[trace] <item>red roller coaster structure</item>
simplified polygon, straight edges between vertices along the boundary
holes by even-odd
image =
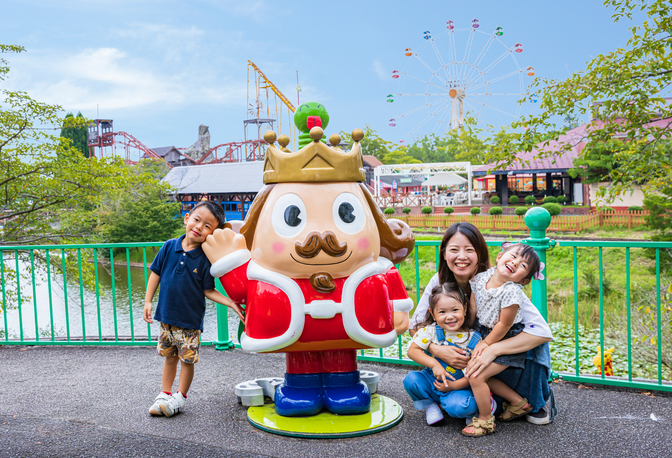
[[[142,159],[150,159],[165,161],[165,159],[149,148],[132,135],[126,132],[112,132],[112,120],[96,120],[89,128],[89,137],[88,144],[91,157],[102,157],[112,155],[119,155],[125,158],[126,163],[135,164]],[[183,153],[184,148],[177,148],[180,165],[193,165],[234,162],[262,160],[264,155],[262,146],[265,142],[261,140],[244,141],[224,143],[213,147],[202,158],[197,161]],[[166,161],[171,169],[176,165]]]

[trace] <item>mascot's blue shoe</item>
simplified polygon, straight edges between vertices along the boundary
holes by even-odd
[[[324,392],[324,404],[327,409],[333,413],[341,415],[352,415],[365,413],[370,410],[371,396],[368,386],[364,383],[360,381],[360,376],[359,371],[353,371],[342,373],[327,373],[323,374]]]
[[[275,394],[275,409],[278,415],[291,417],[300,416],[310,416],[315,415],[321,411],[324,405],[322,383],[322,374],[292,374],[286,373],[284,383],[277,387]]]

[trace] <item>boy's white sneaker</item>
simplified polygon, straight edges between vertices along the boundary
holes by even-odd
[[[166,404],[170,400],[171,396],[163,392],[161,392],[156,398],[154,404],[149,408],[149,414],[155,416],[159,416],[163,415],[162,406]]]
[[[160,406],[162,412],[166,417],[170,417],[184,410],[186,400],[179,391],[171,396],[169,400],[164,404]]]
[[[425,408],[426,414],[426,420],[428,425],[432,425],[442,420],[444,417],[442,413],[441,408],[437,403],[433,403]]]

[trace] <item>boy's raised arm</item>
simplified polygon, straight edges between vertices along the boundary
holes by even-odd
[[[151,272],[150,276],[148,280],[145,299],[145,304],[143,310],[143,320],[151,324],[153,321],[151,314],[152,310],[152,300],[155,293],[159,285],[160,281],[160,276],[155,273],[156,272]]]
[[[226,306],[230,308],[236,312],[243,324],[245,320],[242,310],[240,306],[229,298],[223,295],[215,289],[211,289],[209,290],[205,290],[204,293],[207,298],[215,302]]]

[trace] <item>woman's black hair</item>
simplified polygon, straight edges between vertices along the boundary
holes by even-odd
[[[502,253],[513,250],[516,250],[516,255],[521,256],[528,266],[528,271],[522,281],[530,281],[540,269],[541,263],[538,253],[531,246],[519,243],[510,245],[503,249]]]
[[[452,282],[457,283],[454,273],[449,269],[445,260],[445,253],[449,240],[458,233],[462,234],[470,241],[476,252],[478,259],[476,274],[483,272],[490,268],[489,254],[487,244],[481,233],[473,224],[466,222],[462,222],[451,225],[445,232],[440,245],[440,252],[441,260],[439,264],[439,280],[441,283]],[[463,289],[468,298],[471,293],[471,288],[468,283]]]
[[[217,220],[217,228],[223,228],[226,221],[225,212],[222,206],[218,202],[214,201],[205,200],[200,202],[192,208],[190,212],[192,212],[197,209],[204,207],[213,214]]]
[[[456,282],[445,282],[433,288],[429,300],[429,305],[424,320],[413,327],[416,330],[432,324],[435,322],[433,315],[433,312],[441,296],[445,296],[454,299],[464,307],[465,313],[465,319],[464,323],[470,323],[469,308],[469,298],[459,286]]]

